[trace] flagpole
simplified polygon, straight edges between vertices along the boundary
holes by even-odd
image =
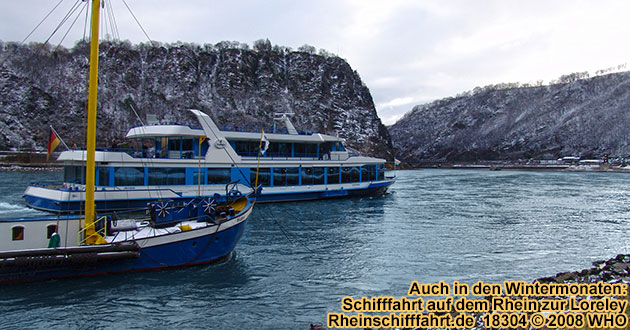
[[[201,196],[200,190],[201,184],[201,169],[200,171],[201,165],[201,145],[203,141],[204,141],[206,137],[200,136],[198,140],[199,140],[198,147],[198,189],[197,196]]]
[[[258,183],[259,168],[260,162],[260,158],[262,151],[262,143],[264,136],[264,128],[261,128],[261,138],[259,144],[259,150],[257,160],[257,165],[255,181],[254,190],[255,197],[256,195],[256,191],[258,186],[257,181]]]
[[[67,150],[71,150],[63,140],[53,127],[52,125],[49,125],[51,129],[55,135],[61,142],[66,148]]]

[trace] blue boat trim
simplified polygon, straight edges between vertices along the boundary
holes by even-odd
[[[279,192],[265,192],[257,198],[257,202],[278,202],[321,199],[384,193],[388,187],[394,183],[393,179],[385,181],[370,183],[366,188],[355,188],[328,190]],[[82,211],[82,203],[78,201],[57,201],[40,197],[33,196],[26,194],[24,197],[28,206],[40,210],[57,213],[74,213]],[[96,209],[100,212],[108,212],[120,210],[131,210],[145,207],[147,203],[156,199],[129,199],[119,200],[114,199],[105,201],[96,201]],[[181,202],[189,200],[196,196],[183,196],[179,198],[168,198],[177,202]]]

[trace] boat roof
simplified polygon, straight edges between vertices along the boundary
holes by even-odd
[[[138,126],[131,128],[128,132],[126,136],[128,138],[147,138],[175,136],[189,136],[194,137],[205,136],[204,131],[200,128],[193,128],[187,125],[177,124],[170,124],[168,125],[150,125]]]
[[[194,128],[188,125],[182,124],[167,124],[165,125],[147,125],[134,127],[130,129],[126,136],[128,138],[148,138],[171,137],[178,137],[185,136],[194,137],[207,136],[201,128]],[[343,141],[343,139],[338,137],[319,133],[301,134],[275,133],[264,133],[268,140],[275,142],[296,142],[315,143]],[[251,132],[222,130],[221,133],[227,140],[248,140],[257,141],[261,139],[261,132]]]

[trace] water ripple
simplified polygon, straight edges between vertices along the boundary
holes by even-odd
[[[340,312],[340,299],[344,296],[405,295],[411,281],[428,282],[457,280],[471,284],[480,281],[526,280],[589,267],[591,261],[629,252],[625,228],[630,222],[630,193],[626,174],[460,170],[423,170],[419,171],[398,171],[398,181],[385,196],[319,201],[257,205],[239,245],[230,257],[216,264],[167,271],[0,286],[0,328],[48,329],[198,329],[307,329],[310,323],[325,322],[326,312]],[[54,180],[60,173],[0,173],[0,180],[7,183],[0,190],[5,199],[0,204],[0,218],[35,211],[23,209],[21,194],[28,180]]]

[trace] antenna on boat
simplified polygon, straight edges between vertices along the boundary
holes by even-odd
[[[141,118],[140,117],[131,103],[129,103],[130,108],[131,108],[134,113],[136,117],[140,122],[143,127],[145,125]]]
[[[294,135],[298,135],[297,131],[291,122],[289,118],[295,115],[295,113],[274,113],[274,121],[284,121],[286,127],[289,134]],[[274,129],[275,127],[275,122],[274,124]]]

